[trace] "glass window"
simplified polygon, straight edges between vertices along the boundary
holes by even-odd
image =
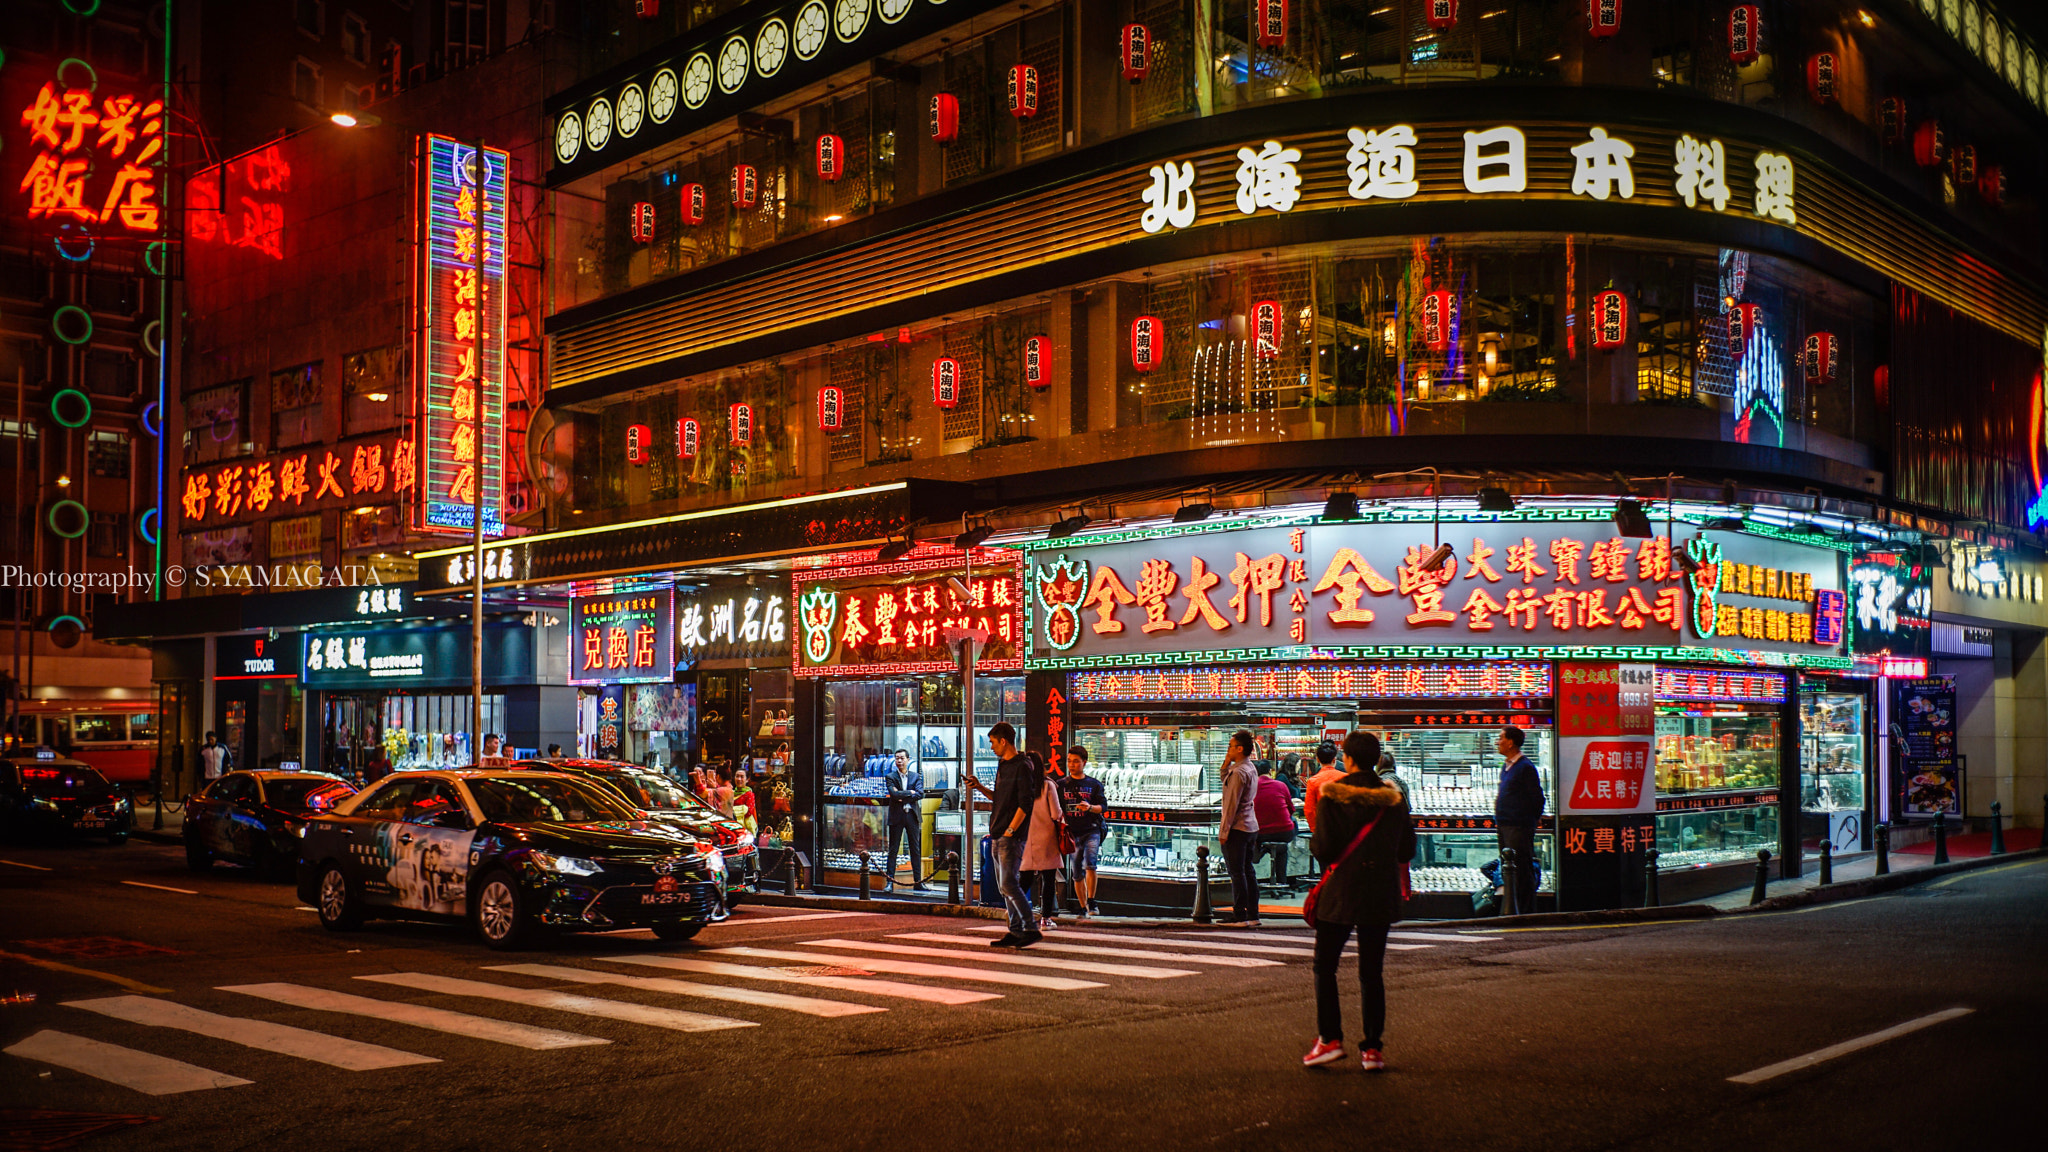
[[[299,57],[293,62],[291,82],[293,98],[301,104],[317,109],[320,105],[320,69],[315,63]]]
[[[443,781],[426,781],[427,786],[414,796],[406,807],[404,818],[407,823],[445,825],[456,814],[467,815],[467,809],[451,785]]]
[[[121,741],[127,738],[125,721],[122,716],[115,714],[78,714],[73,719],[73,738],[80,743]]]
[[[345,13],[342,28],[342,51],[344,56],[354,63],[366,65],[368,61],[369,32],[366,23],[353,12]]]
[[[130,739],[140,741],[155,740],[157,736],[156,716],[153,712],[128,715]]]
[[[194,464],[251,454],[254,447],[248,424],[248,380],[241,380],[193,393],[185,398],[184,445],[186,463]]]
[[[467,783],[486,821],[509,823],[559,822],[578,823],[605,820],[634,820],[638,814],[603,788],[583,781],[526,775],[473,778]]]
[[[351,435],[395,426],[400,416],[397,399],[401,393],[406,363],[406,352],[402,344],[352,353],[342,357],[343,378],[346,401],[346,434]]]
[[[228,802],[256,799],[257,787],[253,779],[245,773],[230,773],[222,778],[210,792],[211,798]]]
[[[94,430],[89,433],[87,445],[89,469],[94,476],[126,479],[130,473],[130,444],[134,437],[120,432],[109,430]]]
[[[271,779],[262,785],[267,804],[282,809],[320,811],[330,809],[341,800],[353,794],[355,790],[342,782],[312,777]]]
[[[321,366],[318,361],[272,373],[270,379],[273,449],[282,449],[322,440],[321,413]]]
[[[299,31],[316,38],[324,33],[324,3],[320,0],[293,0],[294,21]]]
[[[1864,765],[1864,698],[1859,694],[1808,692],[1801,696],[1801,807],[1807,811],[1838,812],[1862,810],[1866,803]]]
[[[351,814],[374,815],[387,818],[405,809],[412,799],[431,782],[415,778],[403,778],[387,781],[364,796],[350,809]]]

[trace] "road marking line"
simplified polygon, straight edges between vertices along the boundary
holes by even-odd
[[[3,1050],[10,1054],[64,1068],[151,1095],[165,1095],[191,1091],[245,1085],[252,1082],[187,1063],[53,1030],[42,1030]]]
[[[1709,917],[1616,923],[1551,926],[1491,928],[1486,931],[1504,934],[1511,933],[1550,932],[1657,927],[1705,923]],[[1746,920],[1763,915],[1774,915],[1772,912],[1755,916],[1744,916]]]
[[[130,880],[123,880],[119,882],[125,885],[164,891],[181,894],[198,895],[198,891],[152,884]]]
[[[309,906],[296,906],[294,910],[304,912],[312,912],[317,913],[319,909]]]
[[[1047,939],[1032,946],[1033,950],[1133,959],[1170,961],[1239,968],[1279,966],[1280,961],[1257,957],[1209,955],[1096,946],[1067,942],[1069,935],[1063,932],[1059,940]],[[958,945],[967,944],[985,945],[983,940],[942,933],[915,932],[889,934],[892,939],[921,940]],[[1099,937],[1081,937],[1081,939],[1095,939]]]
[[[688,1032],[698,1032],[758,1026],[755,1022],[544,990],[527,989],[422,973],[409,972],[358,976],[357,979],[458,996],[486,998]]]
[[[1175,947],[1196,947],[1219,951],[1239,952],[1266,955],[1313,956],[1313,948],[1245,944],[1204,940],[1201,934],[1179,934],[1169,937],[1159,937],[1121,933],[1073,930],[1062,929],[1057,934],[1060,940],[1073,939],[1155,944],[1167,941]],[[1006,933],[1008,929],[1003,926],[974,926],[963,931],[996,934]]]
[[[59,962],[6,951],[0,951],[0,959],[20,961],[46,970],[81,975],[115,984],[137,992],[155,994],[168,994],[171,990],[121,976]]]
[[[1996,867],[1963,871],[1933,883],[1930,887],[1942,887],[1965,879],[1991,875],[2026,867],[2039,863],[2039,860],[2029,860]]]
[[[742,924],[750,925],[827,919],[878,916],[886,913],[852,912],[813,912],[796,914],[768,916],[751,915],[744,913],[736,913],[722,923],[727,925]]]
[[[1198,975],[1194,970],[1164,968],[1136,965],[1116,965],[1086,961],[1073,961],[1020,954],[1018,949],[989,949],[985,952],[964,950],[959,948],[937,948],[837,939],[802,941],[805,947],[837,947],[912,956],[923,956],[983,963],[1007,963],[1023,966],[1152,979],[1162,979]]]
[[[843,954],[827,954],[746,946],[730,946],[711,950],[718,953],[766,959],[790,960],[805,964],[834,963],[880,972],[1014,985],[1050,990],[1068,991],[1104,987],[1101,983],[1076,979],[999,971],[993,971],[911,961]]]
[[[243,994],[306,1009],[361,1016],[532,1050],[545,1050],[610,1044],[610,1040],[405,1002],[380,1000],[346,993],[286,983],[223,986],[217,990]]]
[[[4,864],[19,868],[42,871],[52,871],[52,868],[33,864],[8,860],[0,860],[0,864]]]
[[[1399,930],[1393,930],[1388,933],[1389,938],[1395,940],[1433,941],[1463,943],[1468,942],[1496,942],[1497,938],[1483,935],[1471,935],[1459,933],[1443,933]]]
[[[1233,939],[1300,942],[1306,944],[1313,944],[1313,937],[1295,937],[1268,932],[1246,931],[1242,932],[1222,931],[1195,931],[1174,933],[1175,937],[1193,940],[1211,936]],[[1428,949],[1435,946],[1430,944],[1415,944],[1389,943],[1386,948],[1391,951]],[[1355,944],[1347,944],[1347,948],[1355,947]]]
[[[1925,1028],[1973,1013],[1972,1008],[1952,1008],[1913,1020],[1870,1034],[1823,1048],[1807,1054],[1728,1078],[1731,1083],[1756,1084],[1787,1073],[1810,1067],[1846,1054],[1870,1047]]]
[[[261,1020],[214,1014],[171,1001],[137,996],[122,996],[91,1000],[69,1001],[63,1004],[136,1024],[176,1029],[253,1048],[309,1060],[352,1071],[362,1071],[441,1062],[435,1058]]]
[[[608,984],[673,995],[702,997],[781,1009],[818,1017],[831,1018],[886,1012],[886,1008],[856,1003],[799,996],[751,988],[710,985],[680,980],[622,975],[556,965],[519,964],[488,967],[492,970],[585,984]]]
[[[603,958],[606,962],[635,964],[701,974],[784,982],[843,990],[924,1002],[957,1005],[1003,998],[1000,993],[921,985],[859,977],[807,975],[787,968],[753,966],[669,956],[609,956]]]

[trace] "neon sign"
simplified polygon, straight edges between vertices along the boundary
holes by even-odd
[[[1548,698],[1552,693],[1550,664],[1540,662],[1489,662],[1456,664],[1299,664],[1130,671],[1105,670],[1074,673],[1071,683],[1072,700],[1079,702],[1280,699],[1349,699]]]
[[[997,564],[978,563],[972,580],[956,575],[952,561],[936,567],[931,561],[883,566],[850,575],[797,574],[794,589],[800,635],[794,669],[800,677],[847,673],[868,675],[944,671],[957,666],[944,634],[950,628],[983,628],[989,635],[976,666],[985,672],[1022,668],[1023,590],[1015,557],[1004,556]]]
[[[373,501],[381,497],[402,495],[417,487],[413,441],[403,436],[351,442],[251,462],[247,460],[184,471],[180,499],[184,525],[190,526]]]
[[[424,465],[418,488],[420,529],[432,532],[470,532],[479,483],[482,487],[486,533],[502,535],[501,504],[506,311],[504,287],[509,153],[491,149],[480,150],[444,136],[430,135],[420,139],[424,236],[420,285],[421,317],[419,456]],[[483,429],[480,444],[476,426],[480,404]]]
[[[157,234],[163,223],[159,181],[164,145],[163,102],[125,93],[100,96],[93,87],[73,88],[54,81],[44,84],[18,120],[28,129],[29,162],[16,187],[29,196],[25,215],[31,220],[46,220],[68,230],[100,225],[115,234]]]
[[[571,682],[581,684],[640,682],[668,682],[674,674],[673,614],[669,588],[635,590],[600,596],[573,598],[571,608]]]

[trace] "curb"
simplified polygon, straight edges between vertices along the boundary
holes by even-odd
[[[1797,908],[1859,898],[1895,890],[1946,876],[2009,863],[2048,858],[2048,848],[2038,848],[1994,856],[1977,857],[1892,872],[1885,875],[1859,878],[1766,899],[1761,903],[1727,911],[1726,916]]]

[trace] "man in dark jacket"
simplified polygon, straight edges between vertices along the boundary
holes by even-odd
[[[1526,737],[1521,728],[1511,725],[1503,727],[1495,746],[1505,761],[1495,803],[1497,842],[1504,855],[1510,849],[1515,853],[1515,863],[1505,884],[1513,904],[1502,911],[1526,914],[1535,911],[1536,884],[1533,867],[1535,827],[1542,815],[1545,797],[1540,775],[1532,762],[1522,752]]]
[[[888,814],[889,845],[886,875],[894,879],[899,847],[908,838],[913,891],[922,892],[929,890],[919,873],[922,854],[921,849],[923,783],[920,773],[913,769],[907,749],[899,749],[895,751],[892,769],[884,776]]]
[[[1342,747],[1346,775],[1322,786],[1311,846],[1316,859],[1333,865],[1316,896],[1314,969],[1319,1039],[1302,1061],[1306,1068],[1339,1061],[1344,1055],[1337,970],[1344,948],[1356,927],[1363,1017],[1362,1066],[1369,1072],[1385,1068],[1382,1039],[1385,1017],[1383,962],[1388,928],[1400,918],[1402,900],[1400,866],[1413,858],[1416,840],[1402,791],[1381,781],[1375,769],[1382,751],[1377,737],[1357,730],[1347,736]]]
[[[994,790],[990,793],[970,772],[965,779],[969,786],[987,795],[993,806],[990,830],[992,860],[996,871],[997,886],[1008,912],[1009,931],[990,945],[997,947],[1022,947],[1043,939],[1020,881],[1020,869],[1029,828],[1031,807],[1044,784],[1043,773],[1032,769],[1030,762],[1016,752],[1014,726],[999,721],[988,732],[988,741],[999,760]]]

